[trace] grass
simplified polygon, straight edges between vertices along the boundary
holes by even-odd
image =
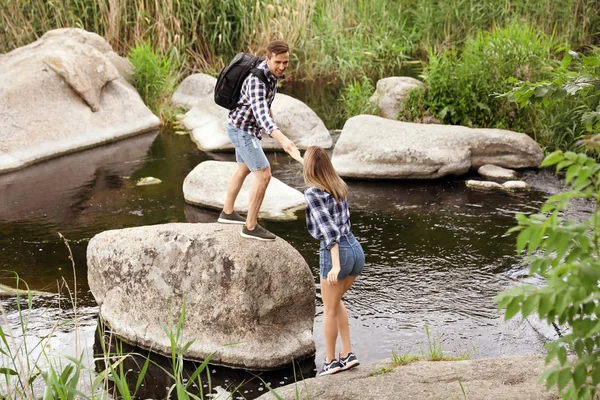
[[[133,66],[135,86],[142,99],[145,103],[152,111],[159,116],[163,124],[173,124],[177,123],[177,114],[181,114],[181,110],[171,105],[170,100],[175,90],[180,77],[181,65],[183,60],[175,50],[165,54],[158,51],[147,41],[143,41],[135,44],[129,53],[129,59]]]
[[[525,2],[513,0],[406,0],[395,2],[383,0],[332,0],[325,2],[314,0],[229,0],[100,0],[92,2],[85,0],[31,0],[0,2],[0,52],[6,52],[34,41],[49,30],[61,27],[79,27],[104,36],[118,53],[124,55],[139,42],[146,41],[163,54],[175,50],[185,58],[188,69],[214,73],[227,63],[237,51],[263,52],[268,41],[274,38],[285,38],[292,47],[292,62],[295,78],[315,79],[320,76],[346,82],[365,75],[374,78],[393,75],[407,59],[427,57],[426,50],[431,48],[438,52],[454,47],[461,47],[466,37],[480,31],[490,31],[516,20],[529,25],[544,27],[545,33],[554,36],[560,43],[569,43],[577,50],[598,42],[597,32],[600,20],[600,3],[593,0],[536,0]]]
[[[471,357],[475,355],[475,348],[472,353],[465,353],[455,356],[449,355],[444,353],[438,336],[433,336],[430,331],[428,326],[426,324],[425,329],[427,340],[427,355],[422,350],[420,355],[415,355],[407,353],[398,354],[395,349],[392,349],[392,354],[390,366],[385,366],[376,371],[372,372],[369,376],[375,376],[392,372],[398,367],[405,366],[418,361],[459,361],[471,359]]]
[[[116,340],[113,346],[113,335],[108,333],[108,346],[105,340],[105,329],[101,321],[98,325],[101,347],[101,353],[94,355],[94,364],[102,366],[98,368],[87,366],[80,342],[77,312],[77,291],[68,292],[74,314],[73,319],[56,321],[51,330],[33,343],[28,340],[33,307],[33,294],[25,282],[15,273],[16,287],[24,287],[26,292],[17,291],[15,295],[18,319],[17,323],[18,331],[14,332],[11,327],[8,314],[4,306],[0,303],[0,314],[2,321],[0,328],[0,374],[2,391],[10,398],[32,399],[36,398],[70,400],[76,399],[93,400],[107,399],[109,394],[112,398],[134,399],[144,380],[150,364],[154,364],[163,370],[173,383],[168,389],[167,398],[172,395],[183,400],[205,399],[203,389],[201,373],[207,374],[210,393],[210,376],[207,366],[214,353],[210,355],[188,376],[183,369],[183,355],[194,341],[182,342],[182,333],[186,315],[185,299],[176,326],[163,326],[165,333],[171,340],[171,371],[152,362],[149,353],[144,359],[135,383],[131,382],[130,371],[123,366],[127,360],[140,354],[123,352],[122,342]],[[76,357],[49,354],[50,340],[57,328],[72,325],[76,337],[74,345]],[[69,243],[61,235],[69,251],[74,275],[75,267]],[[34,387],[39,387],[38,380],[43,380],[41,393]],[[193,389],[193,385],[198,386],[199,394]],[[80,388],[84,381],[87,385],[86,389]]]

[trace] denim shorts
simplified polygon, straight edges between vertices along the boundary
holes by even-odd
[[[357,276],[362,273],[365,262],[365,256],[361,245],[351,232],[345,235],[342,235],[339,244],[340,271],[337,279],[342,280],[349,276]],[[320,246],[320,276],[325,279],[332,268],[331,251],[325,248],[325,243],[322,239]]]
[[[240,129],[229,124],[227,124],[227,134],[231,141],[235,147],[235,154],[237,162],[245,163],[248,168],[252,171],[257,171],[267,168],[270,164],[260,144],[258,139],[247,132]]]

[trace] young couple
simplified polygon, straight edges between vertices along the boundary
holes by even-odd
[[[305,192],[307,229],[313,237],[320,240],[320,273],[321,291],[324,308],[324,333],[326,357],[321,375],[326,375],[356,367],[360,363],[351,348],[348,314],[342,300],[343,295],[352,285],[357,276],[361,273],[365,262],[363,249],[351,231],[350,216],[346,199],[348,190],[346,185],[336,172],[326,151],[318,146],[310,147],[302,157],[295,144],[280,131],[274,121],[270,107],[276,94],[278,79],[282,78],[289,61],[289,46],[283,41],[277,40],[268,44],[266,58],[257,68],[263,70],[269,86],[251,73],[246,77],[242,87],[238,106],[229,113],[227,124],[227,133],[235,148],[237,168],[229,182],[224,207],[219,217],[218,222],[244,224],[240,234],[246,238],[267,241],[275,240],[276,236],[257,224],[258,213],[271,177],[270,165],[260,144],[263,132],[277,140],[288,154],[304,165],[304,180],[308,187]],[[251,189],[248,213],[245,219],[234,211],[234,203],[245,179],[252,171],[255,179]],[[341,337],[342,350],[336,358],[336,342],[338,333]]]

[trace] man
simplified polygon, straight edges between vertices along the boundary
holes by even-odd
[[[266,59],[256,67],[262,71],[268,80],[268,85],[251,73],[246,77],[242,86],[238,106],[230,111],[227,122],[227,133],[235,148],[237,168],[229,182],[224,207],[217,222],[244,224],[241,234],[243,237],[266,241],[275,240],[275,235],[257,224],[257,218],[271,175],[270,165],[260,144],[263,132],[276,139],[287,153],[298,159],[300,155],[294,143],[285,136],[278,128],[274,121],[270,108],[277,90],[278,79],[282,78],[289,62],[289,47],[283,40],[274,40],[267,46]],[[234,203],[245,179],[252,172],[255,177],[249,196],[249,207],[246,220],[234,211]]]

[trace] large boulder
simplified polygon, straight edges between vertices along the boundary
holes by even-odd
[[[171,344],[161,325],[176,326],[185,300],[186,311],[181,343],[195,340],[183,355],[185,359],[202,360],[214,352],[211,363],[254,370],[265,370],[281,367],[314,354],[315,348],[312,332],[315,312],[315,285],[310,269],[302,257],[291,245],[279,238],[272,242],[262,242],[245,239],[239,235],[239,227],[220,224],[194,224],[175,223],[101,232],[90,240],[87,251],[89,286],[99,306],[100,317],[107,323],[115,334],[135,344],[170,356]]]
[[[371,96],[370,101],[378,106],[380,110],[380,116],[390,119],[397,120],[399,113],[402,109],[404,101],[409,91],[416,88],[424,86],[423,82],[411,77],[389,77],[378,80],[375,93]]]
[[[324,124],[314,111],[302,102],[284,94],[277,93],[272,108],[275,122],[283,133],[301,149],[305,149],[311,146],[320,146],[326,148],[332,147],[332,138]],[[185,116],[182,122],[186,128],[192,131],[191,136],[201,150],[212,151],[235,150],[226,133],[228,110],[215,104],[212,93],[199,101]],[[281,146],[278,142],[265,134],[261,144],[264,149],[271,150],[280,150]]]
[[[344,126],[333,153],[332,162],[340,175],[346,177],[369,179],[430,179],[453,175],[460,175],[486,164],[492,164],[507,168],[520,168],[537,167],[543,158],[543,151],[537,143],[525,134],[499,129],[476,129],[460,126],[438,125],[428,125],[396,121],[369,115],[360,115],[349,119]]]
[[[48,32],[37,41],[0,56],[0,150],[0,172],[21,168],[31,163],[158,128],[161,122],[144,104],[137,92],[126,80],[130,72],[130,63],[113,52],[109,44],[98,35],[79,29],[66,28]]]
[[[183,188],[185,201],[191,204],[222,210],[225,201],[228,181],[236,169],[237,162],[204,161],[188,174],[184,181]],[[272,177],[266,191],[260,211],[259,217],[264,219],[279,220],[291,220],[296,219],[295,211],[305,208],[304,195],[299,191],[285,184],[276,178]],[[235,208],[237,212],[247,213],[249,205],[249,193],[255,178],[251,173],[246,179],[236,201]]]
[[[193,74],[187,77],[180,83],[171,99],[172,104],[189,110],[201,100],[205,97],[213,94],[217,79],[209,75],[201,73]]]

